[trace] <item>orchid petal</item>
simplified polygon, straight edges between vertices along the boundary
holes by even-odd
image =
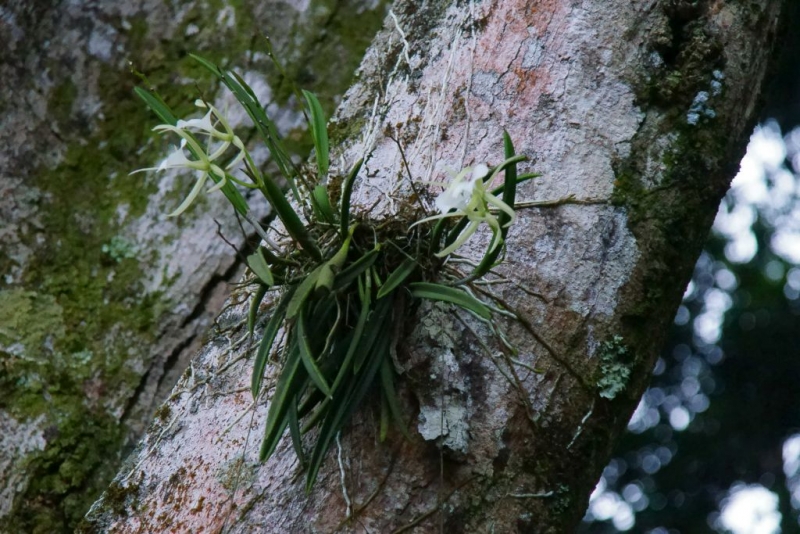
[[[430,216],[419,220],[413,223],[408,229],[412,228],[415,226],[423,223],[450,217],[462,217],[466,215],[464,212],[457,211],[455,212],[447,213]]]
[[[472,197],[476,182],[464,181],[457,176],[448,188],[436,198],[435,203],[438,210],[442,213],[446,213],[454,208],[462,210],[466,209]]]
[[[214,161],[224,154],[224,153],[228,148],[231,142],[225,141],[211,154],[208,155],[209,161]]]
[[[244,158],[246,154],[246,152],[242,149],[233,160],[226,165],[226,170],[234,170],[238,165]]]
[[[472,173],[472,180],[475,181],[484,178],[489,172],[489,167],[485,164],[478,164],[473,168]]]
[[[510,226],[516,219],[516,214],[514,210],[504,202],[490,193],[486,193],[485,197],[488,203],[496,207],[502,211],[511,218],[505,226],[506,227]]]
[[[157,170],[161,171],[178,167],[187,167],[193,164],[198,163],[188,159],[180,148],[178,148],[171,153],[158,167]]]
[[[209,110],[203,117],[198,119],[182,120],[177,121],[176,127],[182,129],[195,129],[212,135],[216,132],[211,120],[213,113]]]
[[[204,184],[208,176],[207,173],[203,172],[186,198],[179,206],[177,209],[168,215],[170,217],[174,217],[179,215],[185,211],[193,202],[202,190]]]
[[[217,182],[211,187],[207,190],[207,193],[212,193],[219,190],[227,184],[227,176],[223,173],[223,178],[218,182]]]
[[[135,174],[143,172],[152,171],[157,171],[160,169],[157,167],[153,167],[151,168],[144,168],[135,170],[129,173],[129,176]]]
[[[481,221],[479,220],[473,220],[452,244],[441,251],[435,254],[435,256],[440,258],[448,255],[456,250],[466,242],[476,231]]]
[[[162,124],[153,128],[154,131],[162,132],[163,131],[170,131],[175,133],[181,137],[183,141],[187,144],[202,158],[205,153],[190,133],[184,130],[168,124]]]

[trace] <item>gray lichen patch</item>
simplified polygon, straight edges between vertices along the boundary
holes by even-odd
[[[11,511],[17,485],[25,483],[28,476],[26,472],[26,464],[22,460],[36,451],[41,451],[46,445],[42,426],[45,417],[41,415],[38,419],[21,422],[0,410],[0,476],[5,481],[0,491],[0,516],[8,515]]]
[[[440,404],[427,405],[420,408],[419,421],[417,428],[421,436],[428,441],[435,441],[441,438],[440,445],[456,453],[466,454],[468,449],[469,433],[469,420],[467,407],[448,394],[443,400],[444,406]]]
[[[400,363],[402,371],[419,376],[420,386],[413,388],[420,404],[417,428],[425,440],[437,442],[441,446],[458,455],[466,454],[468,450],[469,432],[472,405],[470,379],[464,367],[471,359],[470,355],[459,348],[461,344],[458,340],[463,337],[457,328],[453,306],[444,303],[424,301],[418,312],[420,322],[412,334],[410,343],[412,360]]]

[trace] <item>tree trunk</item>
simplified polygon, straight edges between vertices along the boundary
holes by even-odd
[[[251,51],[261,51],[261,32],[270,32],[277,55],[291,66],[289,74],[306,80],[330,109],[346,89],[366,47],[385,14],[382,3],[345,0],[302,2],[267,1],[245,2],[220,9],[219,3],[144,1],[12,2],[0,8],[0,271],[0,532],[71,532],[116,473],[122,456],[133,447],[197,349],[242,270],[233,248],[217,236],[220,231],[239,251],[247,248],[246,238],[223,197],[213,197],[178,220],[166,218],[191,186],[191,176],[128,174],[138,168],[153,166],[168,146],[149,131],[157,122],[132,91],[140,80],[130,72],[129,60],[182,112],[190,112],[199,85],[212,100],[217,86],[197,77],[195,66],[185,58],[187,49],[226,62],[259,82],[266,98],[280,114],[283,133],[291,133],[300,115],[288,97],[291,92],[266,56],[254,57]],[[254,206],[259,217],[266,214],[267,206]]]
[[[359,81],[349,90],[332,126],[340,161],[349,164],[370,153],[354,197],[358,208],[389,219],[412,195],[398,145],[417,181],[445,180],[445,169],[501,159],[503,129],[542,177],[519,188],[517,219],[508,236],[506,257],[485,288],[515,316],[495,320],[517,352],[506,356],[486,326],[433,305],[421,308],[405,327],[408,334],[398,359],[406,414],[413,417],[411,441],[394,434],[379,444],[375,411],[365,406],[328,456],[313,491],[306,495],[289,439],[264,466],[258,463],[257,454],[268,402],[250,398],[250,345],[242,326],[248,305],[239,299],[218,319],[227,328],[204,345],[136,450],[87,519],[85,531],[136,532],[569,532],[580,520],[593,487],[642,392],[711,223],[745,146],[778,27],[782,1],[665,1],[585,0],[581,2],[501,0],[482,2],[397,2],[362,64]],[[460,251],[477,261],[489,239],[482,233]]]

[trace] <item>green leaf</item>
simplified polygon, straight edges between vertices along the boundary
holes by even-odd
[[[135,86],[134,91],[147,105],[165,124],[173,125],[173,126],[177,124],[177,119],[172,112],[168,105],[158,96],[151,93],[146,90]]]
[[[440,245],[441,237],[443,233],[445,228],[449,221],[445,218],[440,218],[436,223],[432,232],[429,249],[429,254],[434,255],[442,249]],[[464,223],[464,227],[466,227],[466,223]],[[462,221],[458,222],[461,223]]]
[[[384,358],[380,368],[381,378],[381,384],[383,396],[389,407],[392,416],[401,432],[407,439],[411,439],[410,435],[403,419],[402,412],[394,386],[394,379],[391,358]]]
[[[291,237],[297,241],[305,252],[314,259],[318,261],[322,259],[322,255],[316,243],[307,230],[297,213],[288,201],[280,188],[269,176],[260,174],[258,180],[263,184],[260,190],[275,210],[275,212],[281,220]],[[251,173],[258,172],[254,169],[249,169]]]
[[[223,72],[214,64],[210,62],[199,56],[190,53],[189,55],[197,61],[214,75],[221,76],[223,75]]]
[[[504,130],[503,134],[504,146],[504,155],[507,162],[511,161],[505,169],[503,197],[503,202],[513,208],[515,204],[517,180],[517,170],[516,161],[512,161],[515,156],[514,148],[508,132]],[[501,212],[498,217],[501,228],[505,226],[511,218],[507,213]],[[503,238],[505,238],[507,228],[503,233]]]
[[[362,256],[357,260],[341,270],[334,280],[332,291],[339,291],[346,288],[375,263],[380,250],[380,245],[376,245],[376,247]]]
[[[388,357],[390,336],[383,336],[371,352],[370,357],[366,360],[369,362],[358,376],[352,388],[343,388],[339,390],[330,404],[330,408],[320,429],[318,439],[311,456],[306,479],[306,491],[310,492],[316,479],[319,469],[332,442],[338,432],[340,432],[352,414],[358,407],[374,383],[375,377],[384,358]]]
[[[382,393],[381,398],[380,424],[379,429],[379,440],[382,444],[386,439],[388,432],[389,420],[390,416],[388,403],[386,399],[386,395]]]
[[[333,288],[335,272],[339,271],[347,258],[352,237],[352,230],[356,227],[354,225],[344,242],[334,256],[321,265],[319,270],[319,274],[315,283],[315,289],[319,290],[329,291]]]
[[[293,446],[296,455],[301,465],[304,465],[306,462],[302,444],[302,437],[299,424],[297,406],[296,400],[295,402],[291,402],[287,416],[288,427],[289,427]]]
[[[474,313],[485,320],[491,319],[491,312],[487,306],[477,299],[460,289],[433,283],[421,282],[409,284],[412,296],[416,298],[423,298],[436,301],[443,301],[452,303]]]
[[[248,266],[255,275],[265,284],[272,287],[275,283],[271,270],[265,258],[261,246],[257,251],[246,258]]]
[[[285,317],[286,308],[297,287],[291,287],[283,296],[278,304],[273,311],[264,331],[254,364],[251,387],[251,389],[255,400],[258,396],[263,378],[264,370],[276,336]]]
[[[306,100],[311,114],[310,127],[314,142],[318,169],[320,179],[327,176],[329,165],[329,143],[326,126],[327,122],[320,103],[315,95],[309,91],[303,90],[302,93]]]
[[[331,206],[326,187],[322,185],[317,185],[312,192],[313,205],[317,212],[320,219],[331,224],[335,222],[333,210],[332,206]]]
[[[357,322],[353,332],[353,336],[348,347],[348,350],[342,363],[332,386],[334,392],[338,389],[343,380],[350,374],[351,363],[358,347],[361,341],[365,326],[371,310],[371,276],[365,276],[364,291],[361,292],[361,308]]]
[[[305,277],[301,283],[297,286],[297,290],[288,305],[286,317],[289,321],[294,318],[300,310],[303,304],[311,292],[315,287],[317,280],[324,265],[320,265]]]
[[[296,397],[302,389],[308,378],[303,367],[297,344],[291,343],[270,404],[264,436],[260,452],[260,461],[266,460],[275,448],[287,424],[287,413],[290,409],[291,403],[296,402]]]
[[[412,259],[406,259],[396,270],[391,273],[384,284],[380,289],[377,295],[377,299],[380,299],[390,293],[401,284],[416,270],[418,266],[417,262]]]
[[[255,102],[259,100],[256,95],[252,89],[239,74],[234,71],[230,71],[230,73]]]
[[[347,235],[349,230],[350,210],[350,204],[354,182],[363,163],[363,159],[359,159],[355,164],[348,175],[343,185],[342,194],[340,205],[340,231],[343,239]]]
[[[262,301],[268,290],[268,286],[264,284],[259,284],[257,289],[251,301],[248,316],[248,333],[252,336],[254,329],[258,310]]]
[[[262,443],[262,446],[260,452],[260,461],[264,461],[268,459],[274,452],[276,447],[280,440],[279,439],[283,434],[287,426],[288,422],[288,418],[284,418],[281,422],[279,427],[275,433],[278,437],[278,439],[273,439],[268,442],[265,439]]]
[[[361,369],[369,354],[379,339],[390,337],[387,331],[389,325],[387,319],[389,317],[392,303],[392,297],[391,295],[376,302],[375,310],[370,315],[364,328],[364,334],[360,342],[357,350],[353,368],[353,373],[358,373]]]
[[[330,388],[316,363],[309,341],[309,334],[306,323],[306,313],[301,311],[298,316],[297,331],[298,344],[301,358],[304,365],[312,381],[326,396],[331,397],[331,392]]]

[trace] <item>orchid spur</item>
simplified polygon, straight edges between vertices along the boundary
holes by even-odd
[[[493,232],[493,238],[489,248],[490,252],[495,250],[502,242],[503,228],[507,228],[517,219],[513,209],[486,189],[486,184],[491,183],[499,172],[505,168],[507,161],[496,167],[487,179],[490,169],[484,164],[464,168],[454,176],[448,187],[436,198],[435,203],[441,213],[417,221],[414,225],[430,221],[451,217],[466,217],[469,221],[468,226],[460,233],[455,241],[434,255],[441,258],[448,255],[462,246],[477,230],[481,223],[487,223]],[[493,207],[508,215],[508,222],[501,226],[500,222],[490,208]]]
[[[209,193],[219,190],[226,185],[229,175],[245,158],[250,159],[242,141],[234,132],[222,113],[213,106],[199,99],[194,104],[209,111],[200,119],[178,120],[176,124],[160,124],[152,129],[158,132],[172,132],[181,137],[180,145],[156,168],[139,169],[133,173],[152,170],[160,171],[177,168],[182,168],[201,172],[188,196],[184,200],[169,216],[174,217],[184,212],[198,196],[209,177],[216,183],[208,189]],[[223,168],[215,162],[221,158],[232,144],[238,150],[238,154]],[[207,147],[203,148],[196,137],[203,134],[208,137]],[[186,147],[195,159],[189,159],[183,151]],[[223,128],[218,130],[214,125],[214,119]]]

